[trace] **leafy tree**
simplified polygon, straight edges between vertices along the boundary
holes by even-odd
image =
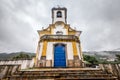
[[[118,54],[116,54],[116,57],[117,61],[120,61],[120,55]]]
[[[13,57],[12,60],[23,60],[30,59],[30,56],[28,54],[24,54],[22,51],[20,54]]]
[[[84,60],[92,64],[97,64],[98,62],[98,61],[94,56],[84,55],[83,56]]]

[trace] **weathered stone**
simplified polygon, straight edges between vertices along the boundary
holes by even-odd
[[[120,64],[99,64],[100,68],[105,72],[111,74],[112,74],[118,77],[118,80],[120,80]]]
[[[72,60],[68,60],[68,67],[74,67],[74,61]]]
[[[74,67],[82,67],[81,62],[79,58],[79,56],[74,56]]]
[[[75,67],[81,67],[80,62],[80,60],[75,60],[74,63]]]
[[[74,60],[79,60],[79,56],[74,56]]]
[[[52,60],[46,60],[46,67],[52,67]]]
[[[41,57],[41,61],[40,59],[38,67],[46,67],[46,57]]]
[[[41,60],[38,66],[39,67],[44,67],[44,61]]]

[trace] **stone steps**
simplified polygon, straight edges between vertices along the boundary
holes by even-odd
[[[15,77],[16,76],[17,77],[21,76],[24,77],[37,76],[45,77],[48,76],[46,77],[50,76],[48,77],[52,76],[50,77],[55,76],[59,76],[63,77],[70,76],[78,76],[82,77],[86,76],[93,77],[112,77],[114,75],[108,74],[110,75],[106,74],[95,74],[97,75],[91,74],[69,74],[63,73],[65,74],[52,74],[44,75],[46,74],[38,75],[33,74],[29,75],[25,75],[27,74],[21,75],[12,75]]]
[[[4,72],[4,74],[1,74],[4,76],[1,78],[11,80],[41,80],[41,79],[45,80],[50,79],[55,80],[53,79],[58,80],[71,80],[75,79],[88,80],[116,80],[116,77],[111,74],[109,74],[105,72],[100,69],[92,68],[39,68],[35,69],[37,68],[30,69],[20,70],[20,66],[8,66],[7,65],[6,70],[3,70],[5,67],[2,66],[1,70],[2,72],[0,73]]]
[[[81,74],[79,75],[86,74],[91,74],[91,73],[95,75],[98,74],[106,74],[108,73],[96,72],[95,73],[93,72],[94,73],[90,72],[92,73],[86,72],[19,72],[14,74],[19,75],[23,74],[28,75],[32,75],[30,74],[37,75],[47,74],[45,75],[50,74],[65,74],[63,73],[70,74]]]
[[[99,69],[98,70],[96,69],[90,69],[86,70],[88,69],[80,69],[82,68],[73,69],[75,68],[71,69],[66,69],[68,68],[64,69],[58,69],[60,68],[56,69],[57,68],[50,70],[52,69],[46,68],[46,71],[45,69],[41,70],[42,69],[38,70],[40,69],[34,70],[29,69],[27,70],[23,70],[15,72],[12,76],[9,76],[10,80],[14,79],[12,80],[16,79],[18,80],[22,78],[23,79],[27,80],[32,79],[30,80],[34,79],[32,80],[36,79],[34,80],[39,79],[63,79],[61,80],[65,79],[63,80],[68,79],[85,79],[83,80],[87,79],[92,80],[96,79],[97,80],[102,79],[107,80],[105,79],[110,80],[114,80],[117,78],[115,77],[111,74],[108,74]]]
[[[74,76],[76,75],[68,76],[62,76],[58,75],[52,76],[46,76],[48,77],[44,76],[35,75],[33,76],[18,76],[20,75],[16,76],[9,77],[10,79],[11,80],[15,79],[16,80],[21,79],[25,80],[24,79],[28,80],[31,79],[31,80],[36,79],[85,79],[83,80],[89,79],[93,80],[94,79],[98,79],[96,80],[102,79],[107,80],[105,79],[110,80],[108,79],[113,80],[111,79],[116,80],[116,77],[102,76],[103,77],[99,76],[96,76],[92,75],[94,76],[88,75],[86,75],[82,76],[84,75],[78,76],[79,75]]]

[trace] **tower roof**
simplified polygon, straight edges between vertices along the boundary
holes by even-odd
[[[53,6],[52,11],[55,10],[66,10],[67,12],[67,8],[63,7],[61,7],[57,6],[59,7],[54,7]]]

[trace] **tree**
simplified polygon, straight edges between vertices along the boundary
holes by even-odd
[[[98,62],[98,61],[94,56],[84,55],[83,56],[84,60],[92,64],[97,64]]]
[[[30,56],[27,54],[25,54],[21,52],[19,55],[13,57],[12,60],[23,60],[30,59]]]
[[[116,57],[117,61],[120,61],[120,55],[118,54],[116,54]]]

